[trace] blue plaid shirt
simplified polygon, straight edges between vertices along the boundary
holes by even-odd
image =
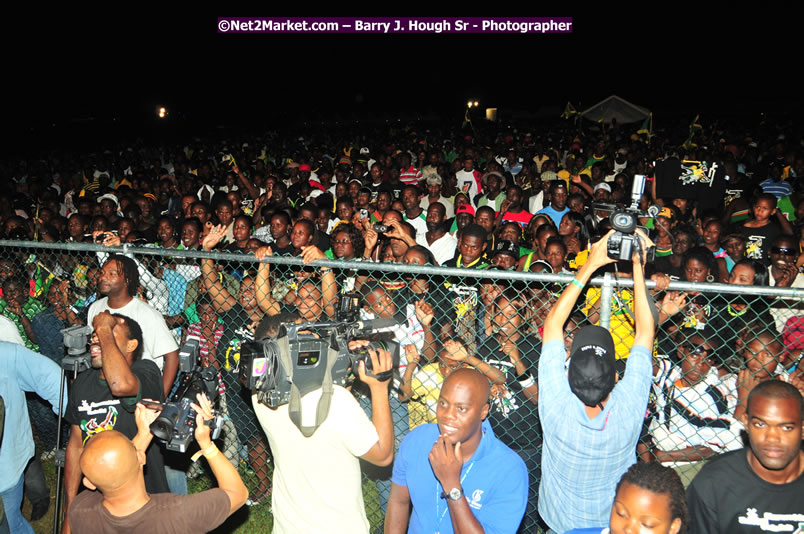
[[[608,524],[616,485],[622,475],[636,460],[636,445],[645,416],[652,376],[651,356],[648,347],[634,346],[629,356],[625,376],[614,388],[602,412],[590,420],[586,414],[583,403],[571,392],[565,370],[566,350],[562,339],[544,344],[539,364],[539,412],[544,434],[542,457],[542,476],[540,486],[538,507],[541,516],[553,531],[565,532],[574,528],[585,528]]]

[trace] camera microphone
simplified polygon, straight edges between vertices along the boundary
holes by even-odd
[[[395,319],[391,318],[378,318],[376,319],[366,320],[362,320],[358,321],[358,330],[376,330],[395,326],[399,323]]]

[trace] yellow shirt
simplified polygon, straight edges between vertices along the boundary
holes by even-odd
[[[609,330],[614,340],[616,355],[618,359],[627,358],[634,343],[634,336],[635,332],[633,315],[633,294],[631,290],[624,289],[616,293],[617,297],[612,300],[612,311]],[[587,316],[599,301],[601,293],[601,288],[589,288],[586,294],[586,299],[583,311]]]

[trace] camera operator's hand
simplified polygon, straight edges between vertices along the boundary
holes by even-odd
[[[617,260],[609,257],[607,250],[607,243],[609,239],[616,231],[611,230],[591,246],[588,258],[584,265],[584,267],[588,265],[592,272],[605,265],[616,262]]]
[[[379,238],[379,234],[371,227],[369,227],[365,230],[364,237],[364,257],[369,258],[377,243]]]
[[[102,239],[99,241],[105,246],[118,246],[122,243],[119,236],[107,231],[92,231],[93,242],[98,242],[98,237],[102,235]]]
[[[149,399],[143,399],[142,402],[137,403],[135,410],[135,420],[137,428],[137,433],[132,441],[136,448],[143,451],[148,447],[153,436],[150,429],[150,425],[158,418],[159,410],[148,407],[144,403],[156,402]]]
[[[191,407],[197,412],[196,419],[195,438],[199,446],[203,450],[209,448],[212,444],[210,437],[211,429],[205,422],[213,418],[212,407],[211,403],[205,394],[201,393],[196,395],[198,403],[191,403]]]
[[[400,222],[396,220],[393,220],[389,222],[390,229],[384,233],[387,237],[392,238],[399,239],[404,241],[407,236],[402,227]]]
[[[390,382],[390,377],[382,381],[378,380],[375,376],[393,369],[393,361],[390,352],[382,349],[376,351],[372,350],[368,351],[372,366],[372,372],[374,376],[366,374],[365,362],[359,362],[358,372],[360,380],[369,387],[372,391],[378,388],[385,392]]]

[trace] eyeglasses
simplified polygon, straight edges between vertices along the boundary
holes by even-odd
[[[776,254],[781,254],[789,256],[793,256],[797,253],[794,249],[785,247],[777,247],[773,246],[775,247],[771,247],[771,253]]]
[[[704,346],[696,345],[691,342],[686,342],[681,345],[681,347],[688,356],[696,356],[700,358],[708,358],[709,354],[714,351],[713,350]]]
[[[352,244],[352,241],[350,240],[335,240],[331,242],[333,243],[331,244],[342,245],[348,245]]]

